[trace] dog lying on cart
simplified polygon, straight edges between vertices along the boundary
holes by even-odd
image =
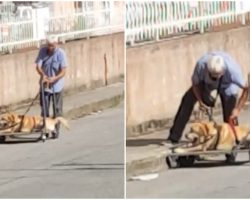
[[[20,115],[13,113],[8,113],[0,116],[0,142],[4,142],[7,136],[25,135],[35,133],[41,133],[41,137],[38,138],[44,140],[52,135],[56,130],[56,124],[61,123],[64,127],[69,128],[69,126],[67,122],[64,118],[60,117],[54,118],[45,118],[45,124],[43,117],[38,116],[34,116]]]
[[[249,147],[250,139],[250,128],[246,126],[238,125],[234,125],[236,124],[232,118],[228,123],[223,123],[219,124],[212,120],[210,121],[202,121],[191,124],[190,130],[185,136],[188,141],[172,148],[172,153],[169,154],[166,159],[167,163],[170,168],[187,167],[193,165],[195,161],[199,159],[201,155],[215,155],[224,154],[226,157],[226,163],[234,163],[238,152],[249,152],[249,160],[250,158],[250,145]]]
[[[35,97],[31,104],[25,113],[25,114],[21,115],[14,113],[10,113],[10,112],[0,115],[0,142],[5,142],[6,138],[6,137],[11,136],[9,137],[20,135],[26,135],[35,133],[39,133],[41,134],[39,138],[38,137],[38,141],[41,140],[45,141],[49,136],[55,134],[57,130],[56,131],[56,126],[58,123],[62,124],[65,128],[69,129],[69,126],[67,120],[62,117],[55,117],[55,100],[54,91],[52,95],[53,97],[53,109],[54,117],[45,117],[47,116],[45,111],[47,110],[45,107],[45,95],[46,89],[43,84],[41,84],[42,106],[43,112],[43,116],[30,116],[26,115],[29,110],[37,98],[39,94]]]

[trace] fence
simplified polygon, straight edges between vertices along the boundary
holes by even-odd
[[[210,30],[216,27],[221,27],[227,24],[231,24],[238,23],[245,24],[245,20],[248,19],[249,4],[248,1],[207,1],[209,2],[201,1],[176,1],[140,2],[133,2],[131,1],[126,3],[126,41],[132,45],[135,43],[155,40],[159,40],[165,38],[187,33],[188,32],[198,32],[202,33]]]
[[[119,24],[113,23],[112,19],[114,18],[114,7],[111,6],[107,7],[107,6],[98,10],[84,10],[68,15],[49,17],[49,12],[48,8],[32,9],[32,18],[27,20],[23,20],[16,18],[11,18],[15,20],[0,20],[0,53],[12,52],[13,50],[18,49],[29,47],[39,46],[46,36],[48,34],[58,35],[60,40],[63,42],[74,39],[106,34],[110,34],[114,32],[119,32],[123,31],[123,24],[121,19]]]
[[[56,34],[59,36],[64,36],[68,37],[68,33],[74,33],[73,35],[69,36],[72,40],[72,36],[74,38],[81,37],[87,34],[88,36],[92,34],[93,35],[98,35],[98,30],[101,30],[103,35],[109,29],[113,27],[109,27],[112,25],[111,20],[111,13],[110,9],[103,9],[101,10],[89,11],[72,15],[59,17],[54,17],[49,19],[48,22],[48,33],[51,34]]]
[[[13,16],[12,12],[13,13],[15,9],[15,5],[12,3],[6,3],[1,5],[0,6],[0,22],[4,22],[5,20],[5,22],[13,20]]]

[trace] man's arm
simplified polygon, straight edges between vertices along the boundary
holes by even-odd
[[[243,91],[241,96],[236,106],[233,110],[231,115],[230,118],[233,118],[231,119],[238,117],[240,112],[240,111],[246,102],[247,101],[248,93],[248,86],[246,85],[247,86],[243,88]]]
[[[198,60],[195,67],[192,77],[192,89],[196,98],[199,103],[201,109],[207,109],[208,107],[204,104],[202,100],[201,93],[199,86],[199,85],[202,80],[202,70],[204,63],[199,60]]]
[[[47,78],[46,74],[44,73],[42,69],[43,57],[43,48],[41,49],[40,50],[37,57],[35,62],[36,64],[36,69],[41,78]]]
[[[246,85],[243,89],[243,91],[240,98],[239,99],[238,103],[237,104],[236,108],[240,111],[246,102],[248,97],[248,85]]]
[[[43,71],[41,67],[38,65],[37,64],[36,69],[37,71],[40,76],[40,81],[42,81],[44,83],[49,83],[49,80],[47,76]]]
[[[49,78],[49,83],[53,83],[57,81],[63,77],[65,76],[66,71],[66,67],[63,67],[56,76],[52,77]]]
[[[192,89],[197,100],[200,106],[200,109],[205,110],[209,109],[208,108],[208,106],[207,105],[203,103],[201,96],[201,93],[199,88],[198,85],[194,85],[193,83],[192,88]]]
[[[194,85],[193,83],[192,88],[192,89],[196,98],[198,101],[198,102],[202,102],[202,100],[200,92],[198,85]]]
[[[60,63],[60,70],[58,74],[56,76],[52,77],[49,78],[49,82],[52,83],[56,82],[57,81],[63,77],[65,76],[67,65],[66,55],[64,51],[61,51],[59,55]]]
[[[38,73],[41,77],[46,77],[45,73],[43,71],[39,65],[36,65],[36,69]]]
[[[231,67],[231,73],[232,83],[236,85],[243,90],[238,102],[233,110],[231,115],[230,118],[234,118],[239,116],[240,111],[243,107],[247,100],[249,91],[248,90],[248,85],[245,81],[241,69],[237,64],[235,68],[235,66]]]

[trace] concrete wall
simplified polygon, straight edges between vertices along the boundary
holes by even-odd
[[[198,58],[208,51],[213,50],[223,50],[229,52],[239,63],[243,69],[245,78],[250,71],[250,27],[241,28],[227,31],[209,33],[202,35],[195,35],[187,37],[140,46],[127,49],[126,81],[127,115],[127,126],[131,127],[153,120],[172,118],[176,112],[183,94],[191,85],[191,76],[196,62]]]
[[[107,78],[108,84],[116,82],[124,75],[124,34],[120,33],[111,35],[102,36],[85,40],[78,40],[61,45],[59,46],[65,50],[68,60],[68,66],[66,77],[66,81],[65,90],[73,92],[77,90],[82,90],[82,89],[99,87],[105,85],[105,65],[107,70]],[[32,51],[28,51],[7,55],[0,56],[0,106],[18,103],[30,98],[34,98],[38,91],[39,86],[38,81],[39,78],[35,69],[34,61],[38,53],[37,49]],[[106,57],[106,63],[105,60],[105,55]]]

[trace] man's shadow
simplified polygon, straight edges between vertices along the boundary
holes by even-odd
[[[166,139],[155,139],[152,138],[148,139],[127,139],[126,142],[126,146],[131,147],[142,146],[155,145],[164,146],[164,142],[166,142]]]

